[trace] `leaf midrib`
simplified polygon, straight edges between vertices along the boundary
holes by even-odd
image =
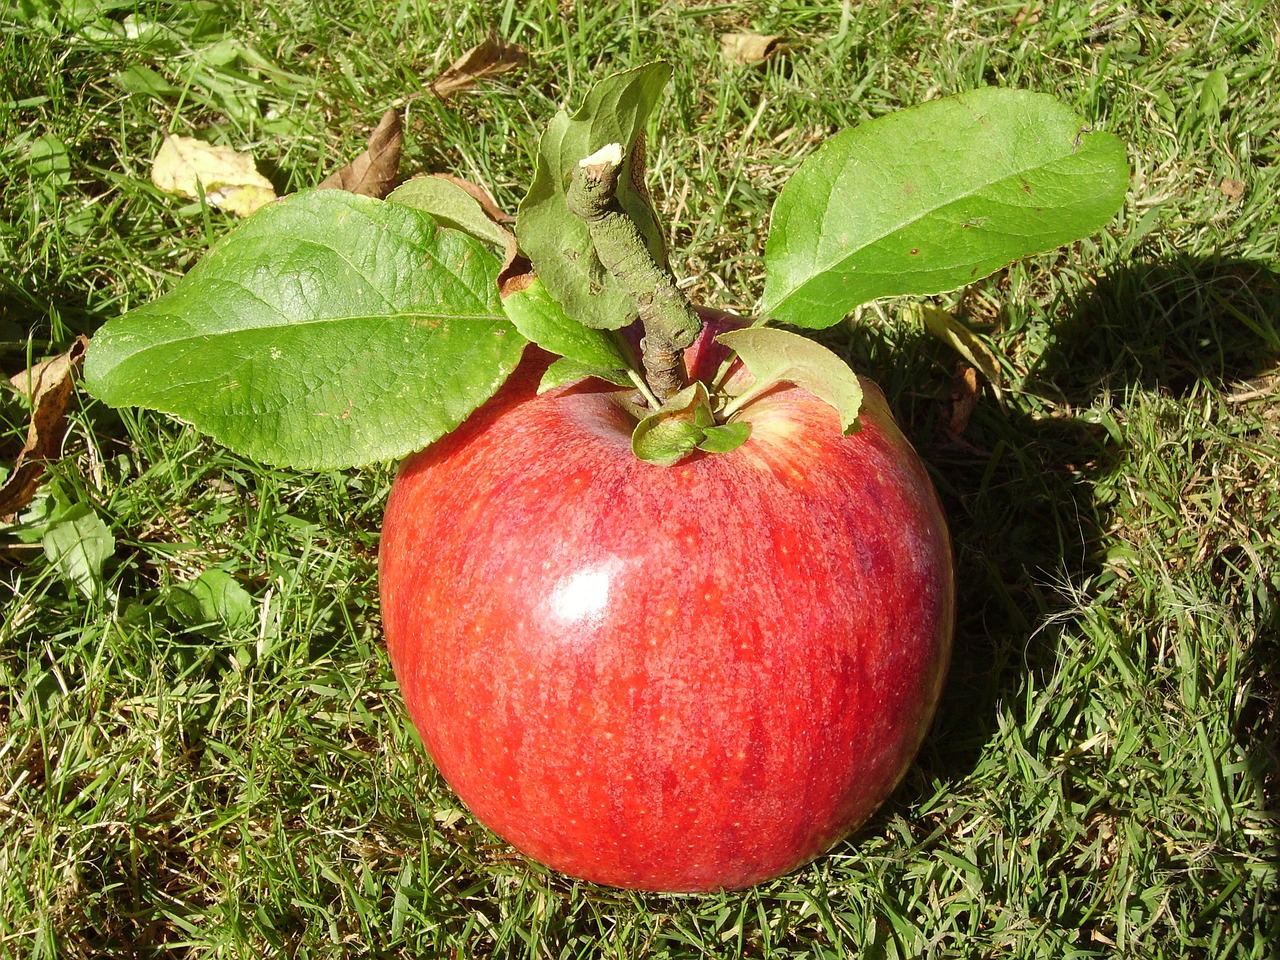
[[[334,317],[312,318],[255,326],[246,326],[197,332],[150,343],[129,354],[129,359],[154,350],[195,341],[207,341],[211,339],[283,329],[290,329],[319,324],[357,322],[370,320],[393,321],[425,319],[436,320],[459,320],[469,322],[490,322],[507,320],[504,313],[479,314],[434,313],[422,311],[412,311],[389,314],[348,314]]]

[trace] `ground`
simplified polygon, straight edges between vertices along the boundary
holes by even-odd
[[[153,188],[148,167],[166,132],[195,134],[250,151],[281,193],[312,185],[355,155],[386,108],[407,117],[404,173],[447,170],[486,184],[509,210],[527,184],[540,125],[604,73],[667,56],[676,73],[649,145],[652,193],[670,228],[674,272],[688,293],[716,307],[750,312],[762,289],[760,256],[771,204],[787,174],[829,134],[893,109],[989,83],[1048,92],[1128,143],[1135,176],[1122,213],[1099,235],[930,302],[958,314],[999,362],[997,383],[967,373],[969,361],[925,332],[909,302],[873,303],[823,338],[881,385],[944,496],[961,582],[956,655],[940,713],[919,760],[886,808],[814,865],[742,894],[687,898],[626,894],[572,882],[527,862],[470,819],[436,775],[406,721],[380,639],[375,571],[378,524],[394,465],[315,475],[263,468],[156,414],[111,410],[77,394],[63,451],[25,522],[0,527],[0,955],[71,958],[128,956],[825,957],[1009,956],[1270,957],[1279,938],[1277,855],[1280,590],[1280,206],[1279,18],[1271,2],[947,4],[891,3],[301,3],[166,4],[107,0],[18,0],[0,14],[0,358],[6,378],[169,287],[234,220]],[[444,99],[426,91],[430,79],[491,32],[528,50],[526,66]],[[744,30],[784,38],[773,58],[753,68],[722,61],[719,36]],[[0,390],[0,471],[13,465],[29,415],[16,391]],[[69,530],[87,547],[69,559],[55,545]]]

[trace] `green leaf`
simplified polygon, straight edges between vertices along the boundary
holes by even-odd
[[[13,536],[22,543],[33,544],[41,542],[45,534],[57,523],[68,516],[80,506],[69,498],[55,477],[51,482],[45,483],[38,491],[30,503],[19,515],[16,522],[5,528],[5,533]]]
[[[889,115],[836,135],[800,166],[775,203],[767,244],[763,316],[803,327],[822,328],[839,321],[856,305],[881,297],[945,292],[981,278],[1013,261],[1089,235],[1106,224],[1122,204],[1130,175],[1123,143],[1111,134],[1089,132],[1076,114],[1049,96],[1022,91],[986,88]]]
[[[517,363],[526,342],[505,318],[496,287],[497,261],[481,244],[458,232],[441,228],[416,210],[336,190],[303,192],[265,207],[224,239],[164,297],[107,323],[93,339],[84,370],[90,391],[108,404],[145,406],[183,418],[240,453],[270,463],[309,469],[343,468],[403,456],[449,432],[495,392]]]
[[[696,449],[705,436],[704,429],[688,421],[677,418],[663,418],[656,414],[640,422],[633,434],[632,445],[633,454],[642,460],[661,466],[672,466],[680,462]]]
[[[424,176],[409,180],[392,191],[386,198],[387,202],[398,203],[428,214],[443,226],[459,230],[502,251],[511,238],[510,232],[489,218],[477,200],[456,184],[440,177]]]
[[[108,527],[88,504],[77,504],[69,509],[44,533],[42,544],[46,556],[63,577],[88,597],[93,598],[103,587],[102,573],[105,563],[114,553],[115,541]]]
[[[626,325],[637,316],[633,301],[598,261],[585,222],[570,212],[565,199],[573,168],[582,160],[611,142],[624,145],[624,164],[616,198],[640,230],[657,262],[665,264],[663,233],[642,186],[643,170],[637,166],[638,142],[672,72],[669,63],[656,62],[606,78],[590,90],[581,109],[572,118],[562,111],[550,122],[539,143],[537,167],[533,183],[519,207],[516,228],[519,244],[552,295],[573,319],[592,328],[615,329]]]
[[[755,379],[750,388],[732,401],[726,409],[726,413],[735,412],[751,400],[783,381],[792,383],[831,405],[839,415],[842,430],[846,435],[854,430],[862,399],[862,389],[856,375],[843,360],[825,347],[801,335],[768,327],[753,327],[721,333],[716,339],[734,351]]]
[[[626,371],[613,367],[606,367],[584,364],[572,359],[562,357],[551,364],[544,373],[536,392],[541,394],[560,386],[590,378],[599,379],[620,386],[630,386],[635,383]]]
[[[645,418],[638,423],[632,434],[632,453],[640,459],[662,466],[674,466],[699,447],[705,438],[707,428],[715,426],[707,390],[704,384],[696,381],[668,401],[661,411]]]
[[[199,627],[219,624],[233,630],[240,629],[252,623],[254,618],[254,604],[252,596],[229,574],[215,567],[201,573],[195,580],[171,590],[165,602],[166,608],[175,619],[187,627]]]
[[[562,307],[553,299],[540,279],[535,278],[526,288],[508,294],[503,300],[503,307],[509,319],[524,337],[552,353],[585,365],[623,371],[634,365],[618,336],[612,332],[586,327],[569,318]]]
[[[142,65],[133,65],[113,75],[113,81],[128,94],[141,94],[158,98],[180,94],[181,90],[152,68]]]
[[[63,188],[71,182],[71,162],[68,149],[64,141],[52,135],[45,135],[31,141],[28,154],[30,175],[35,180],[53,188]]]
[[[703,438],[698,444],[698,448],[708,453],[726,453],[731,452],[744,444],[750,436],[752,428],[750,423],[742,421],[720,425],[716,425],[705,428]]]
[[[1219,68],[1210,72],[1201,83],[1199,93],[1199,110],[1203,117],[1216,121],[1229,102],[1229,84],[1226,72]]]

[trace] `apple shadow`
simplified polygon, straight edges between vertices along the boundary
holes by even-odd
[[[1247,392],[1254,378],[1273,373],[1280,360],[1280,274],[1270,265],[1240,260],[1182,258],[1132,263],[1101,277],[1051,332],[1053,339],[1020,385],[1018,401],[1003,404],[985,388],[960,442],[943,438],[950,384],[944,374],[958,363],[955,354],[923,332],[889,343],[881,330],[852,331],[848,344],[832,344],[882,385],[905,432],[930,467],[951,525],[957,568],[957,629],[951,667],[938,714],[917,761],[891,801],[863,830],[881,830],[885,819],[930,797],[940,782],[959,784],[974,771],[987,744],[999,733],[1000,704],[1023,696],[1028,674],[1050,675],[1057,667],[1061,634],[1106,563],[1107,531],[1116,516],[1099,489],[1127,464],[1123,429],[1105,415],[1135,389],[1181,398],[1206,388],[1218,393]],[[1254,635],[1243,654],[1257,688],[1237,739],[1269,810],[1280,806],[1280,651],[1271,639],[1280,632],[1280,576],[1253,586],[1251,622],[1271,624]]]

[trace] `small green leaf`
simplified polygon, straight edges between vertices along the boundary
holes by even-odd
[[[1107,223],[1122,204],[1130,177],[1124,144],[1111,134],[1089,132],[1079,117],[1049,96],[1022,91],[986,88],[882,117],[832,137],[797,170],[776,201],[766,248],[766,278],[762,316],[803,327],[822,328],[837,322],[855,306],[880,297],[941,293],[980,279],[1011,262],[1091,234]]]
[[[63,188],[71,182],[71,162],[68,149],[64,141],[52,135],[46,135],[37,138],[31,142],[28,153],[30,175],[36,181],[53,188]]]
[[[441,177],[425,176],[408,180],[392,191],[386,198],[387,202],[398,203],[428,214],[443,226],[459,230],[503,252],[512,237],[511,233],[488,217],[477,200],[456,184]]]
[[[1229,84],[1226,72],[1219,68],[1210,72],[1201,83],[1199,93],[1199,110],[1203,117],[1216,121],[1229,102]]]
[[[132,94],[141,94],[159,98],[182,94],[182,89],[174,85],[152,68],[140,64],[136,64],[116,73],[111,79],[126,92]]]
[[[686,420],[661,418],[658,414],[642,421],[633,434],[632,445],[633,454],[640,459],[661,466],[672,466],[680,462],[696,449],[705,436],[704,429]]]
[[[661,411],[645,418],[638,423],[632,435],[632,453],[640,459],[662,466],[674,466],[699,447],[705,438],[707,429],[715,424],[706,387],[700,382],[694,382],[668,401]]]
[[[725,410],[730,413],[735,412],[751,400],[783,381],[792,383],[831,405],[839,415],[842,431],[847,434],[853,431],[862,402],[862,389],[857,377],[844,361],[825,347],[801,335],[768,327],[753,327],[721,333],[716,339],[734,351],[755,379],[747,392],[735,398]]]
[[[611,142],[624,145],[624,163],[616,198],[639,229],[658,263],[666,263],[663,233],[642,186],[643,173],[637,144],[672,72],[669,63],[656,62],[606,78],[592,88],[580,110],[571,117],[562,111],[550,122],[539,143],[537,168],[531,188],[519,206],[516,231],[521,246],[552,295],[574,320],[591,327],[616,330],[636,318],[634,302],[598,261],[585,223],[568,209],[565,197],[572,172],[578,162]]]
[[[41,542],[45,534],[57,523],[80,506],[71,501],[56,479],[40,488],[30,503],[18,516],[17,522],[6,527],[5,533],[13,536],[22,543],[33,544]]]
[[[626,371],[615,368],[589,365],[567,358],[560,358],[552,363],[544,373],[536,392],[541,394],[560,386],[590,378],[599,379],[620,386],[631,386],[634,382]]]
[[[504,317],[496,283],[498,260],[478,242],[410,208],[336,190],[302,192],[264,208],[221,241],[166,296],[107,323],[95,337],[86,357],[85,374],[90,391],[108,404],[144,406],[181,417],[238,452],[265,462],[307,469],[343,468],[403,456],[449,432],[498,389],[518,362],[526,342]]]
[[[63,577],[88,597],[92,598],[101,590],[103,583],[102,575],[105,563],[115,552],[115,540],[108,527],[88,504],[77,504],[65,512],[43,535],[42,544],[46,556],[55,566]]]
[[[715,425],[705,428],[703,438],[698,444],[698,448],[709,453],[726,453],[731,452],[744,444],[751,434],[751,423],[742,421],[719,425]]]
[[[540,278],[535,278],[526,288],[508,294],[501,303],[507,315],[521,335],[550,352],[585,365],[621,371],[634,365],[618,335],[612,332],[585,327],[570,318],[549,293]]]
[[[254,604],[252,596],[229,574],[215,567],[202,572],[195,580],[171,590],[164,603],[170,614],[183,625],[193,628],[218,624],[233,630],[240,629],[252,623],[254,618]]]

